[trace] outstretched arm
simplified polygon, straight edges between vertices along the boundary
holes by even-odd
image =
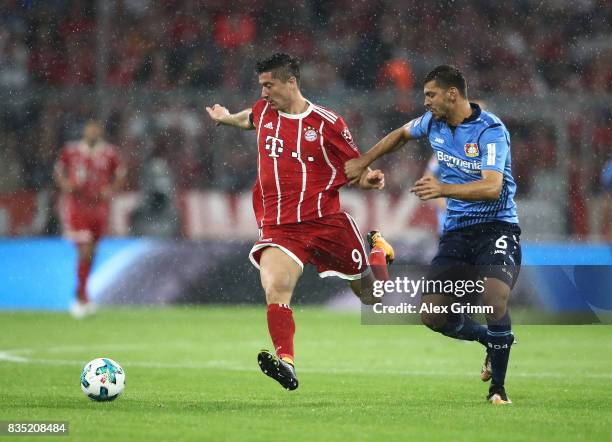
[[[252,130],[255,128],[250,117],[252,110],[249,108],[234,114],[231,114],[228,109],[218,104],[216,104],[211,107],[206,106],[206,110],[212,120],[216,122],[217,126],[221,124],[236,127],[245,130]]]
[[[413,138],[407,124],[391,132],[382,139],[373,147],[363,155],[357,158],[350,160],[345,163],[345,172],[350,184],[358,184],[361,177],[368,166],[377,159],[390,152],[397,150],[409,140]]]
[[[426,200],[443,197],[466,201],[493,201],[499,199],[503,184],[503,173],[493,170],[482,170],[482,179],[471,182],[462,184],[450,184],[442,183],[432,176],[426,176],[418,180],[409,192],[415,193],[421,200]]]

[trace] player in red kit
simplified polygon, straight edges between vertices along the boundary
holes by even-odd
[[[330,110],[306,100],[300,92],[298,60],[286,54],[276,54],[258,63],[256,69],[262,89],[261,98],[252,108],[233,114],[218,104],[205,109],[216,123],[256,131],[258,151],[257,169],[258,175],[253,191],[253,204],[260,235],[250,253],[250,259],[259,271],[268,306],[267,318],[269,332],[277,354],[263,350],[257,357],[262,371],[290,391],[297,388],[293,340],[295,328],[292,312],[289,306],[294,288],[306,264],[313,264],[321,277],[336,276],[350,281],[351,288],[364,303],[374,303],[371,289],[374,278],[370,267],[375,270],[377,279],[388,279],[387,262],[394,258],[394,251],[378,231],[369,235],[371,250],[369,257],[356,224],[349,214],[341,211],[338,189],[348,182],[343,170],[345,161],[359,156],[359,152],[342,117]],[[365,189],[381,189],[384,185],[384,176],[381,171],[364,170],[358,185]]]
[[[78,251],[77,275],[78,279],[76,294],[77,298],[71,309],[73,316],[80,318],[94,312],[94,305],[89,301],[86,286],[97,244],[106,231],[110,210],[110,197],[121,187],[125,174],[116,148],[102,139],[103,129],[100,123],[92,120],[85,124],[82,140],[68,143],[63,148],[55,166],[55,178],[62,193],[61,212],[65,236],[76,243]]]

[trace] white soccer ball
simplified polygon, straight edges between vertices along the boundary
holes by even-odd
[[[99,358],[91,361],[85,365],[81,374],[80,381],[82,391],[91,399],[97,401],[110,401],[115,399],[123,392],[125,384],[125,374],[121,366],[113,360],[108,358]]]

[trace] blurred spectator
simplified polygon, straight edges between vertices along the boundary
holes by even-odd
[[[0,85],[9,89],[23,89],[27,84],[29,79],[28,68],[28,51],[23,41],[16,35],[10,35],[6,29],[0,29]]]
[[[216,69],[210,58],[205,53],[195,53],[190,62],[186,67],[184,77],[183,85],[191,88],[202,89],[214,89],[218,87],[220,83],[219,73]]]
[[[230,12],[229,14],[219,13],[214,21],[214,36],[216,44],[222,49],[231,50],[246,45],[254,40],[256,33],[256,20],[249,14],[244,12],[234,13]]]
[[[180,225],[175,202],[176,194],[175,178],[167,158],[168,150],[167,140],[160,139],[151,157],[145,162],[141,179],[142,203],[131,213],[132,234],[138,236],[175,237],[180,234]]]
[[[414,83],[411,69],[407,61],[400,59],[391,59],[383,64],[378,73],[378,84],[382,87],[390,83],[398,92],[404,93],[412,89]]]
[[[24,188],[25,183],[23,177],[24,175],[19,157],[17,153],[19,146],[15,135],[9,135],[0,140],[0,192],[5,193],[11,193]]]

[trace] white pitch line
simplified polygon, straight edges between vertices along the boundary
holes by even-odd
[[[26,358],[19,356],[14,355],[8,352],[4,352],[0,351],[0,361],[14,362],[18,362],[22,363],[24,362],[28,362],[30,361]]]
[[[299,372],[317,374],[344,375],[348,374],[359,375],[390,375],[424,377],[475,377],[473,372],[462,372],[452,373],[446,372],[402,370],[374,369],[344,368],[330,368],[322,369],[316,368],[300,367]],[[247,372],[256,371],[256,365],[248,366],[239,366],[231,361],[223,360],[213,360],[202,363],[169,363],[134,361],[121,361],[123,368],[132,367],[162,369],[221,369],[230,371]],[[79,366],[83,365],[83,360],[26,358],[13,355],[8,352],[0,352],[0,361],[18,363]],[[528,378],[540,378],[567,379],[567,373],[536,372],[532,373],[510,371],[509,376]],[[612,373],[583,373],[579,377],[590,379],[612,379]]]

